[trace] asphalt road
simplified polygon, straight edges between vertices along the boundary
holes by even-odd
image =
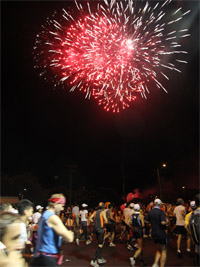
[[[97,243],[94,239],[90,245],[86,245],[84,241],[81,241],[78,247],[75,242],[68,244],[63,244],[64,257],[64,261],[62,266],[69,266],[67,267],[76,266],[88,266],[95,253],[97,247]],[[108,261],[101,266],[130,266],[129,259],[132,256],[135,249],[132,251],[128,250],[125,243],[123,244],[116,241],[116,247],[109,247],[108,243],[104,244],[102,256]],[[186,239],[184,238],[181,245],[183,256],[181,259],[177,257],[176,252],[176,237],[174,236],[169,239],[167,254],[167,259],[166,266],[194,266],[194,259],[193,254],[189,256],[186,252]],[[156,246],[153,241],[149,238],[145,238],[144,241],[143,251],[145,266],[152,266],[154,259],[154,255],[156,250]],[[140,259],[136,261],[136,266],[141,266]],[[194,251],[193,245],[191,250]]]

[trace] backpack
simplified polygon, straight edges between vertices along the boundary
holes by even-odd
[[[199,240],[200,242],[199,238],[200,226],[200,211],[199,213],[197,209],[196,211],[192,213],[190,219],[189,224],[192,237],[195,243],[195,244],[199,245]]]
[[[139,214],[133,214],[131,219],[133,220],[131,220],[132,224],[132,231],[135,233],[140,233],[141,231],[141,223],[139,219]]]

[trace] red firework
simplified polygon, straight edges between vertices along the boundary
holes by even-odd
[[[106,0],[107,10],[102,6],[97,6],[96,11],[92,13],[88,3],[88,14],[83,14],[83,7],[76,3],[81,15],[79,19],[75,20],[67,11],[63,10],[64,12],[60,18],[56,20],[56,18],[48,19],[42,30],[37,36],[35,46],[35,52],[36,68],[42,68],[41,76],[44,74],[53,79],[55,85],[60,84],[67,84],[71,89],[70,91],[77,89],[84,92],[87,98],[93,97],[108,111],[118,112],[122,109],[129,107],[129,104],[136,99],[138,94],[145,98],[148,91],[147,83],[151,80],[155,81],[156,86],[165,89],[157,79],[157,71],[158,67],[163,67],[178,71],[173,64],[160,60],[164,55],[185,53],[182,51],[177,51],[167,47],[166,43],[170,40],[173,32],[163,35],[164,29],[163,24],[158,22],[166,14],[161,10],[157,17],[152,12],[157,8],[157,4],[152,9],[146,4],[142,11],[138,11],[137,15],[129,11],[131,1],[125,1],[125,8],[114,1],[109,5]],[[166,75],[160,71],[163,76],[168,79]]]

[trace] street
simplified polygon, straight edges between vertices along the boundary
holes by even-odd
[[[92,241],[92,243],[87,246],[83,240],[78,247],[75,242],[68,244],[63,244],[64,257],[64,261],[62,266],[88,266],[95,253],[97,246],[96,241]],[[109,247],[108,241],[104,246],[102,256],[108,261],[104,266],[130,266],[129,257],[133,256],[135,249],[131,251],[126,248],[126,244],[116,243],[116,247]],[[169,241],[167,253],[167,259],[166,266],[194,266],[194,259],[193,255],[188,255],[186,252],[186,238],[182,239],[182,246],[183,258],[179,259],[176,254],[176,238],[174,235]],[[152,266],[154,259],[154,255],[156,250],[156,246],[153,241],[149,238],[145,238],[144,241],[143,251],[145,266]],[[136,266],[140,266],[140,256],[136,261]],[[192,252],[194,249],[192,245]]]

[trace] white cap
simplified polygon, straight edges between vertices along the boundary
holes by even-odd
[[[155,204],[159,205],[163,202],[161,200],[157,198],[157,199],[154,200],[154,202]]]
[[[196,205],[195,201],[191,201],[190,204],[191,207],[196,207]]]
[[[36,211],[37,210],[43,209],[43,207],[39,205],[37,205],[36,207]]]
[[[84,203],[83,202],[82,207],[87,207],[88,205]]]
[[[134,203],[130,203],[130,207],[133,208],[134,207]]]
[[[140,209],[140,205],[138,204],[134,204],[134,209],[135,211],[139,211]]]

